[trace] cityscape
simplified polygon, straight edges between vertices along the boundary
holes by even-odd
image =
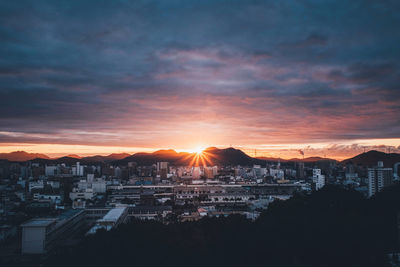
[[[393,0],[297,0],[108,0],[30,0],[12,1],[0,0],[0,267],[101,266],[231,266],[314,267],[327,266],[400,267],[400,35],[400,2]]]
[[[1,188],[1,236],[3,252],[1,257],[6,265],[11,263],[28,264],[36,261],[41,262],[61,248],[65,249],[100,231],[112,231],[123,224],[128,224],[133,221],[155,221],[166,225],[179,223],[194,222],[208,218],[225,218],[236,215],[253,222],[257,221],[260,215],[274,202],[285,201],[296,195],[310,195],[329,186],[352,190],[364,198],[372,198],[378,193],[396,184],[399,180],[400,154],[369,151],[347,160],[341,161],[325,158],[298,158],[289,160],[254,158],[235,148],[220,149],[211,147],[192,153],[178,153],[173,150],[162,150],[151,153],[138,153],[131,155],[119,154],[80,158],[76,155],[52,159],[35,158],[27,161],[18,162],[5,159],[0,160]],[[35,157],[25,152],[8,153],[11,158],[17,154]]]

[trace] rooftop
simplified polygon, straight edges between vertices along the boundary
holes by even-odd
[[[67,219],[74,216],[75,215],[83,211],[79,209],[70,209],[68,210],[67,210],[60,214],[57,218],[58,220],[62,220]]]
[[[74,210],[75,209],[69,209],[71,210],[67,210],[61,214],[56,217],[52,218],[34,218],[20,225],[23,227],[45,227],[55,222],[59,224],[63,223],[68,219],[83,211],[78,209]]]
[[[55,222],[57,220],[53,218],[35,218],[26,222],[21,225],[23,227],[45,227]]]
[[[128,208],[124,207],[117,207],[112,209],[101,219],[98,221],[112,221],[114,222],[118,220],[125,211]]]

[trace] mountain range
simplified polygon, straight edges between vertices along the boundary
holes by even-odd
[[[105,162],[119,160],[131,155],[127,153],[114,153],[105,156],[99,155],[84,157],[74,154],[72,154],[58,158],[51,158],[44,154],[34,153],[30,153],[23,151],[14,151],[16,152],[4,153],[0,153],[0,159],[5,159],[9,161],[17,162],[32,161],[54,162],[56,163],[61,162],[67,163],[71,162],[75,162],[78,160],[84,162]]]
[[[160,150],[150,153],[139,152],[132,155],[125,153],[115,153],[104,156],[100,155],[84,157],[80,157],[79,155],[71,154],[67,156],[53,159],[44,154],[34,153],[28,153],[24,151],[19,151],[8,153],[0,153],[0,159],[5,159],[9,161],[18,162],[28,161],[39,162],[46,164],[55,164],[59,163],[74,164],[79,160],[83,164],[106,162],[110,162],[118,164],[126,164],[129,162],[135,162],[140,165],[150,165],[162,161],[169,162],[174,165],[203,165],[204,161],[208,165],[245,165],[262,164],[266,161],[273,162],[303,162],[308,163],[324,161],[336,161],[332,159],[317,157],[310,157],[302,159],[297,158],[287,159],[264,157],[253,158],[249,156],[239,149],[231,148],[221,149],[214,147],[209,147],[200,154],[184,152],[177,152],[171,149],[167,150]],[[400,154],[394,153],[386,153],[372,150],[340,162],[340,164],[347,164],[351,163],[356,165],[369,167],[377,165],[377,161],[383,161],[385,167],[392,167],[395,162],[400,162]]]
[[[284,159],[280,158],[268,157],[258,157],[256,158],[264,161],[279,162],[277,161],[284,162],[305,162],[305,163],[309,162],[328,161],[336,161],[336,160],[328,158],[316,157],[308,157],[303,159],[299,158]]]

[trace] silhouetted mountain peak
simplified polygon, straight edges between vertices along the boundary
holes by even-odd
[[[177,165],[188,165],[192,164],[197,165],[201,165],[204,163],[209,166],[216,165],[248,165],[259,164],[263,162],[261,160],[250,157],[242,151],[237,149],[231,148],[221,149],[214,147],[206,148],[200,156],[196,153],[192,153],[182,152],[178,153],[174,150],[171,149],[167,150],[161,150],[151,153],[137,153],[124,159],[118,162],[137,162],[138,164],[149,165],[154,164],[159,161],[166,161],[172,164]],[[198,161],[196,157],[201,157]]]
[[[154,155],[161,155],[159,154],[163,155],[168,154],[172,155],[172,154],[174,155],[178,154],[175,150],[171,149],[167,149],[169,150],[159,150],[152,153]]]
[[[81,157],[78,155],[74,154],[70,154],[65,157],[80,159]]]
[[[203,150],[203,151],[207,152],[210,151],[220,150],[216,147],[209,147]]]
[[[26,161],[31,160],[37,158],[49,159],[49,157],[47,155],[38,153],[30,153],[23,151],[13,151],[15,152],[5,153],[0,153],[0,159],[6,159],[10,161]]]
[[[112,159],[115,159],[116,160],[125,158],[131,155],[127,153],[113,153],[105,157]]]

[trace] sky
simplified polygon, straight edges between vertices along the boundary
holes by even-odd
[[[307,156],[324,156],[340,159],[373,149],[400,153],[400,2],[396,0],[339,0],[221,1],[217,0],[119,1],[41,1],[0,1],[0,152],[22,150],[53,155],[76,153],[87,155],[120,152],[152,151],[163,148],[189,151],[210,146],[241,148],[250,155],[290,157],[299,156],[299,150],[304,150]]]

